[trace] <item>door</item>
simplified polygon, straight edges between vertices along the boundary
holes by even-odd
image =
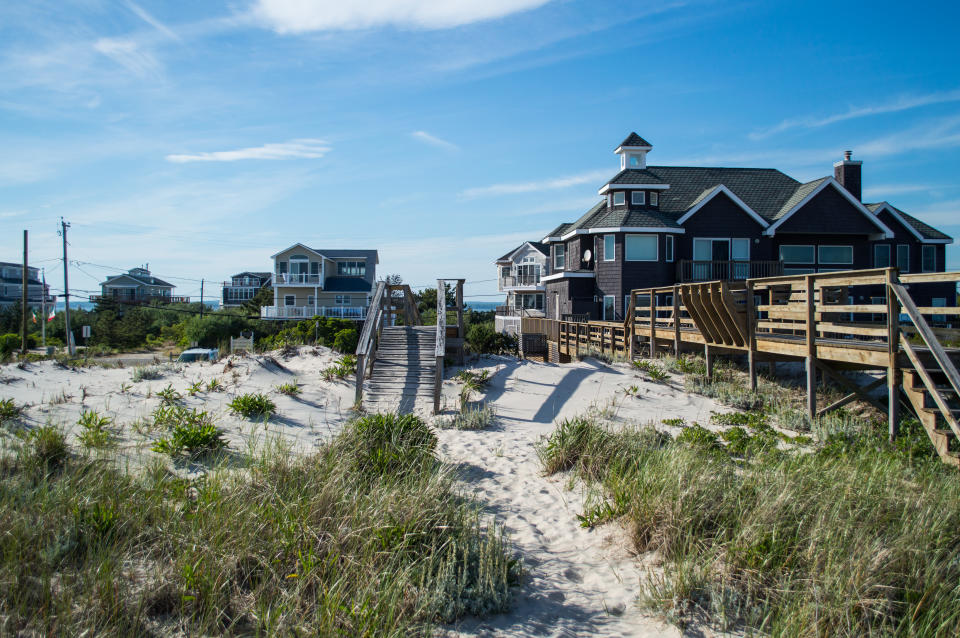
[[[615,296],[603,296],[603,319],[606,321],[615,321]]]
[[[713,264],[711,275],[712,279],[724,280],[729,279],[730,239],[713,239],[711,242],[711,257]]]

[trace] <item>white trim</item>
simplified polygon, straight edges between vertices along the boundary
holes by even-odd
[[[883,201],[873,214],[878,217],[881,211],[886,210],[904,227],[922,243],[939,244],[953,244],[953,239],[934,239],[926,238],[902,217],[896,209],[886,201]]]
[[[648,152],[652,150],[653,146],[621,146],[623,145],[617,147],[614,151],[615,154],[620,154],[625,151],[646,151]]]
[[[655,190],[665,190],[670,188],[670,184],[633,184],[624,183],[620,184],[607,184],[600,188],[598,192],[599,195],[603,195],[610,190],[632,190],[636,189]]]
[[[602,238],[604,250],[604,256],[602,261],[607,262],[611,262],[616,261],[616,238],[615,234],[610,233],[602,235]],[[608,256],[606,241],[608,237],[611,239],[613,246],[613,250],[611,251],[611,255]]]
[[[676,247],[673,235],[665,235],[665,263],[671,263],[675,262],[675,253]],[[669,246],[669,257],[667,254],[667,246]]]
[[[631,205],[646,206],[646,192],[641,190],[642,191],[631,191]],[[636,196],[638,195],[642,196],[639,198],[643,201],[636,201]]]
[[[626,191],[619,191],[612,193],[611,206],[626,206]],[[618,195],[622,197],[623,201],[618,204],[617,199]]]
[[[549,254],[545,255],[540,250],[533,246],[531,241],[524,241],[524,242],[513,251],[506,256],[505,258],[499,259],[495,262],[497,264],[508,261],[512,264],[516,254],[523,249],[528,246],[535,252],[542,257],[549,260]]]
[[[595,274],[591,272],[575,272],[565,271],[563,272],[557,273],[550,275],[541,277],[541,282],[555,281],[564,278],[594,278]]]
[[[572,231],[561,237],[564,241],[576,235],[585,234],[616,233],[617,232],[648,233],[665,233],[684,234],[686,229],[667,227],[600,227],[596,228],[579,229]]]
[[[753,210],[740,198],[728,188],[724,185],[720,184],[713,189],[709,194],[677,220],[677,223],[682,225],[684,223],[708,203],[708,202],[721,193],[726,195],[752,218],[764,228],[769,228],[769,223]]]
[[[318,252],[299,242],[291,246],[286,249],[282,250],[275,254],[269,258],[274,259],[281,254],[291,250],[296,247],[300,247],[308,251],[325,259],[331,259]]]
[[[894,232],[882,223],[877,216],[868,209],[838,182],[832,177],[827,177],[823,183],[806,196],[797,204],[764,231],[764,235],[774,236],[776,229],[789,219],[793,215],[829,185],[831,185],[859,211],[870,219],[870,221],[884,232],[885,238],[890,239],[894,238]]]
[[[659,261],[659,252],[660,248],[659,243],[659,235],[647,233],[633,233],[625,236],[624,240],[623,257],[622,261],[625,263],[629,261],[632,262],[655,262]],[[627,259],[627,240],[629,236],[650,237],[654,237],[655,241],[656,253],[654,259]]]

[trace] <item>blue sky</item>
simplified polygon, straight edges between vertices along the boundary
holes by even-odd
[[[468,278],[473,300],[495,300],[494,259],[525,239],[537,239],[560,222],[573,220],[597,200],[596,189],[619,168],[612,149],[633,129],[652,142],[651,164],[775,167],[803,181],[829,174],[845,148],[863,161],[864,199],[890,202],[960,238],[960,50],[955,37],[959,10],[945,2],[908,11],[894,2],[634,2],[518,0],[369,0],[363,3],[297,0],[175,1],[37,0],[0,7],[0,260],[19,261],[22,229],[30,229],[33,264],[47,266],[48,282],[62,287],[57,230],[60,215],[70,221],[71,288],[94,291],[104,276],[142,263],[177,285],[177,294],[198,295],[201,277],[216,283],[241,270],[270,268],[269,255],[298,241],[317,247],[380,249],[380,274],[399,273],[412,285],[428,284],[438,276]],[[948,267],[960,270],[960,248],[948,247]]]

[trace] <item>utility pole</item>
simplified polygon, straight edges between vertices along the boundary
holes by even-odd
[[[204,280],[202,277],[201,281],[200,296],[200,302],[201,304],[200,309],[200,319],[203,320],[204,308]]]
[[[28,230],[23,230],[23,252],[22,275],[22,293],[21,297],[22,301],[22,334],[21,353],[24,358],[27,353],[28,349],[27,334],[28,336],[28,324],[27,320],[28,314]]]
[[[45,302],[47,294],[47,289],[45,281],[45,272],[42,268],[41,273],[41,322],[42,344],[44,351],[46,351],[45,328],[47,321],[47,315],[45,307]]]
[[[65,222],[61,216],[61,234],[63,242],[64,289],[65,309],[65,323],[66,341],[68,352],[71,356],[75,353],[74,344],[71,338],[70,317],[70,309],[68,275],[67,242],[67,230],[71,225]]]

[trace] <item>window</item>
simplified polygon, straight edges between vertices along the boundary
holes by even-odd
[[[785,267],[783,270],[784,275],[797,275],[810,274],[815,272],[815,268],[789,268]]]
[[[658,246],[657,235],[625,235],[625,261],[656,261],[658,258]]]
[[[285,295],[284,298],[284,305],[287,306],[294,306],[295,304],[296,299],[295,295]]]
[[[878,297],[874,296],[871,299],[871,305],[886,305],[886,300],[885,296]],[[871,313],[871,321],[881,321],[885,320],[886,316],[885,312],[881,314],[879,313]]]
[[[606,321],[611,321],[615,320],[615,296],[603,296],[603,319]]]
[[[933,298],[931,301],[933,307],[946,307],[946,298]],[[936,323],[946,323],[946,315],[932,315],[932,321]]]
[[[565,246],[562,244],[560,244],[555,247],[554,258],[554,270],[563,270],[565,267]]]
[[[603,261],[615,261],[615,236],[611,234],[603,235]]]
[[[928,245],[924,245],[922,248],[922,272],[934,272],[937,270],[936,261],[936,246]]]
[[[910,248],[908,244],[897,244],[896,265],[900,273],[905,273],[909,272],[910,252]]]
[[[658,206],[659,193],[655,192],[651,192],[650,195],[650,205],[653,206]]]
[[[622,191],[618,191],[613,193],[613,205],[616,206],[625,204],[625,193]]]
[[[320,275],[320,266],[321,266],[320,262],[315,261],[310,263],[310,274],[315,275]]]
[[[509,266],[502,266],[500,270],[501,274],[501,278],[506,278],[511,276],[511,267]]]
[[[879,268],[889,267],[891,264],[890,246],[883,244],[874,244],[874,267]]]
[[[634,205],[645,205],[645,191],[633,191],[631,194],[631,203]]]
[[[732,259],[735,261],[749,261],[750,257],[750,240],[743,238],[731,239],[732,249]]]
[[[335,296],[335,303],[339,305],[348,305],[351,303],[351,299],[350,295],[339,295],[339,294]]]
[[[628,163],[631,168],[638,168],[642,166],[642,162],[643,156],[636,154],[629,154],[629,159]]]
[[[826,246],[822,245],[818,247],[818,262],[829,264],[853,264],[853,246]]]
[[[674,237],[671,235],[667,235],[665,238],[665,260],[668,262],[674,262]]]
[[[337,274],[340,276],[365,276],[365,262],[361,261],[346,261],[346,262],[337,262]]]
[[[810,264],[814,263],[814,246],[810,245],[782,245],[779,249],[779,256],[781,261],[789,263],[805,263]]]
[[[314,306],[315,304],[315,297],[312,295],[308,295],[307,298],[307,306]]]

